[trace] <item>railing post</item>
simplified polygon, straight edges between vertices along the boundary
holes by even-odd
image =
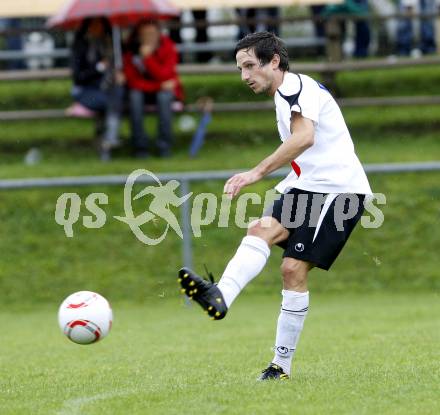
[[[440,47],[440,3],[437,7],[436,11],[438,14],[435,18],[435,25],[434,23],[435,29],[435,37],[437,48],[438,51]]]
[[[326,46],[326,51],[327,57],[330,62],[338,62],[342,60],[342,34],[340,22],[339,18],[332,17],[328,17],[325,22]]]
[[[183,263],[185,267],[192,268],[192,242],[191,223],[190,198],[181,205],[181,215],[182,225],[183,243],[182,247],[183,249]],[[185,179],[181,181],[181,195],[182,197],[190,193],[190,189],[189,180]]]
[[[341,29],[340,20],[336,18],[328,17],[325,23],[326,45],[326,50],[327,58],[329,62],[340,62],[342,59],[342,33]],[[330,91],[334,93],[334,95],[338,95],[335,72],[331,71],[327,71],[322,74],[323,78],[323,82]]]

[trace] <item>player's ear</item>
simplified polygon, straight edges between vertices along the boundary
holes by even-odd
[[[280,56],[278,54],[274,54],[271,61],[272,68],[275,70],[279,68],[280,62]]]

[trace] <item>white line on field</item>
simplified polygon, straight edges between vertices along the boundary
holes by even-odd
[[[100,400],[109,399],[116,397],[124,396],[129,395],[135,393],[134,389],[127,390],[118,392],[108,392],[86,397],[75,398],[66,400],[63,406],[55,415],[85,415],[82,411],[82,406],[86,404]]]

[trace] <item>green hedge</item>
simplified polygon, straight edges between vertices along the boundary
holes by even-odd
[[[392,96],[431,95],[440,94],[440,72],[437,67],[427,66],[425,67],[349,72],[344,72],[337,75],[337,85],[341,95],[348,97],[371,96]],[[69,93],[72,82],[65,80],[47,81],[0,82],[0,110],[32,109],[49,108],[62,108],[68,106],[71,101]],[[264,95],[256,96],[242,83],[238,71],[237,74],[196,76],[182,76],[187,102],[194,102],[198,97],[211,96],[218,102],[230,102],[268,99]]]

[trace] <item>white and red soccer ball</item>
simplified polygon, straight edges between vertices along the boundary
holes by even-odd
[[[61,305],[58,312],[58,319],[59,325],[64,334],[72,341],[79,344],[90,344],[96,342],[107,336],[111,328],[113,319],[112,310],[109,303],[105,298],[98,294],[90,291],[79,291],[68,296]]]

